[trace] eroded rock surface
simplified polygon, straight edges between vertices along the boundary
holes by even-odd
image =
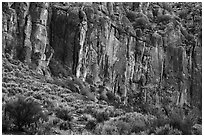
[[[162,104],[165,96],[170,91],[173,98],[171,103],[181,107],[186,105],[191,106],[197,106],[201,109],[202,99],[200,95],[202,90],[201,81],[202,65],[201,60],[202,54],[201,50],[202,44],[201,22],[198,17],[200,10],[190,11],[179,9],[180,5],[176,3],[161,3],[149,2],[145,3],[137,2],[133,3],[119,2],[15,2],[2,2],[2,41],[3,63],[3,92],[5,92],[5,96],[11,97],[18,93],[29,94],[36,97],[44,104],[50,104],[43,99],[50,98],[56,103],[52,104],[57,108],[59,105],[56,101],[67,102],[74,104],[82,105],[84,100],[88,100],[92,104],[110,104],[117,108],[128,109],[132,111],[139,111],[146,108],[140,107],[136,107],[138,102],[142,102],[145,104],[153,104],[158,107]],[[8,86],[10,82],[15,82],[13,90]],[[142,128],[146,126],[142,122]],[[106,126],[101,128],[105,130]]]

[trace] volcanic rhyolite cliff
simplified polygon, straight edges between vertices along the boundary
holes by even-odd
[[[29,84],[29,81],[37,81],[30,83],[31,88],[26,88],[27,90],[36,91],[46,90],[40,89],[43,84],[47,85],[49,90],[53,90],[53,94],[62,96],[61,92],[66,93],[78,93],[86,96],[90,100],[97,102],[103,100],[109,103],[128,105],[137,105],[133,99],[134,93],[141,93],[142,102],[150,103],[161,104],[164,94],[177,94],[172,97],[176,105],[181,106],[187,105],[201,107],[202,103],[201,92],[202,88],[201,83],[201,63],[202,52],[201,54],[202,37],[199,28],[194,32],[188,30],[186,20],[179,11],[174,12],[173,7],[177,4],[153,3],[133,3],[111,2],[58,3],[38,2],[4,2],[2,5],[2,36],[3,62],[3,88],[7,88],[4,83],[9,83],[7,75],[13,75],[17,79],[21,77],[25,78],[24,83]],[[9,61],[14,61],[14,65],[8,70],[16,74],[7,74]],[[15,70],[15,60],[23,66],[22,70]],[[23,83],[17,81],[17,86],[22,87]],[[32,71],[32,76],[23,74],[28,72]],[[35,83],[39,89],[31,89]],[[35,75],[39,76],[40,81],[35,79]],[[53,87],[52,84],[63,87]],[[19,73],[23,75],[17,77]],[[39,82],[42,82],[40,87]]]

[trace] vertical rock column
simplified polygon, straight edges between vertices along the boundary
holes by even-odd
[[[185,48],[181,46],[183,37],[183,35],[182,35],[179,27],[174,25],[173,23],[169,23],[166,29],[165,36],[167,46],[165,66],[166,66],[165,70],[168,74],[169,72],[169,77],[172,76],[177,82],[178,89],[177,89],[179,93],[177,101],[177,105],[183,106],[183,104],[187,102],[187,89],[184,87],[186,87],[187,77],[186,63],[187,63],[186,57],[186,53]]]
[[[163,46],[162,38],[156,31],[152,36],[154,40],[153,42],[153,46],[154,46],[151,50],[150,52],[151,60],[152,71],[151,72],[152,77],[151,82],[155,84],[159,84],[158,89],[156,93],[156,104],[157,106],[160,102],[160,98],[159,93],[160,95],[160,89],[163,73],[163,67],[164,57],[163,59],[164,53],[163,49],[162,45]]]
[[[84,71],[85,68],[81,68],[84,66],[83,64],[84,52],[84,45],[86,36],[87,28],[88,27],[87,24],[87,20],[86,13],[82,10],[84,9],[80,9],[79,14],[80,17],[78,18],[81,18],[80,24],[79,28],[80,26],[79,32],[80,30],[79,41],[80,49],[79,53],[78,57],[79,56],[78,64],[77,68],[76,73],[77,78],[80,78],[81,75],[82,77],[83,82],[85,79],[85,77],[83,77],[87,75],[81,74],[84,72],[81,72],[81,69]]]
[[[2,36],[2,48],[3,54],[6,53],[10,54],[11,58],[14,58],[16,55],[16,45],[17,47],[16,40],[17,23],[17,16],[15,10],[11,8],[11,4],[7,2],[3,2],[2,5]]]
[[[125,105],[127,102],[128,97],[127,99],[128,92],[130,89],[131,84],[130,86],[130,84],[133,78],[135,63],[134,55],[134,51],[132,51],[132,47],[134,44],[134,38],[132,37],[127,37],[127,55],[126,53],[127,60],[126,64],[125,77],[125,84],[124,103]]]
[[[32,26],[31,17],[29,14],[27,17],[27,20],[25,28],[25,40],[24,41],[25,53],[26,51],[25,56],[25,62],[28,64],[32,63],[31,62],[31,56],[32,50],[31,39],[30,41]]]
[[[44,53],[45,53],[45,51],[47,40],[47,30],[46,28],[48,16],[48,11],[49,3],[45,2],[37,2],[35,3],[31,3],[30,6],[30,12],[32,24],[31,42],[32,46],[32,56],[31,58],[33,66],[37,69],[39,73],[44,74],[43,69],[45,66],[45,61],[46,57]]]
[[[25,36],[27,32],[25,30],[26,22],[26,18],[28,14],[29,10],[30,3],[28,2],[29,3],[23,2],[16,2],[13,4],[13,8],[15,8],[17,16],[17,29],[18,45],[16,51],[17,49],[17,58],[23,61],[25,56],[24,55],[24,44]]]

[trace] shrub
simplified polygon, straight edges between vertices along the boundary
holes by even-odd
[[[107,123],[107,125],[105,124],[102,129],[101,135],[119,135],[119,133],[116,126],[112,125],[108,125]]]
[[[99,125],[96,126],[95,133],[99,134],[103,134],[114,135],[118,134],[122,135],[135,134],[137,133],[140,134],[140,132],[145,130],[145,129],[149,127],[149,126],[155,118],[154,116],[150,115],[144,115],[134,112],[136,113],[127,113],[124,115],[110,119],[109,121],[104,122],[104,124],[99,126]]]
[[[20,131],[24,129],[22,128],[25,126],[29,126],[30,124],[38,122],[41,118],[43,122],[46,118],[46,115],[45,115],[41,106],[41,105],[32,98],[27,98],[23,96],[20,96],[16,99],[11,99],[5,106],[6,116],[8,113],[9,118],[13,120],[13,123]]]
[[[57,126],[58,123],[60,123],[60,118],[56,118],[52,120],[52,124],[53,126]]]
[[[177,129],[173,129],[172,126],[171,128],[169,124],[166,125],[158,128],[156,128],[155,133],[157,135],[180,135],[183,133]]]
[[[56,134],[53,128],[52,129],[53,125],[52,122],[46,122],[44,123],[39,125],[39,127],[36,131],[32,130],[31,131],[30,130],[31,134],[40,135],[53,135],[55,133]]]
[[[97,125],[94,131],[94,134],[101,135],[118,135],[120,134],[117,127],[117,121],[111,120],[107,121],[106,122],[97,124]],[[122,128],[118,128],[122,131],[123,130],[122,126],[119,126]],[[118,124],[121,125],[123,124]]]
[[[85,113],[93,115],[94,115],[98,112],[96,110],[89,106],[88,106],[80,113]]]
[[[103,122],[109,120],[109,114],[107,112],[103,111],[98,111],[95,115],[95,117],[98,123]]]
[[[147,120],[146,122],[146,117],[140,113],[135,112],[133,113],[127,113],[124,115],[120,117],[119,116],[119,120],[121,120],[125,122],[129,123],[131,129],[131,133],[132,132],[136,133],[145,129],[147,125],[146,124]]]
[[[90,130],[94,130],[97,124],[96,120],[94,119],[90,119],[89,121],[88,119],[87,125],[86,123],[85,129]]]
[[[153,121],[150,126],[152,127],[149,129],[153,130],[157,127],[166,126],[164,125],[169,124],[169,119],[166,117],[162,116],[158,116],[157,119],[153,120]]]
[[[131,135],[147,135],[151,134],[151,132],[148,128],[147,130],[141,131],[139,133],[135,134],[136,133],[131,133]]]
[[[187,135],[188,135],[192,134],[192,130],[191,132],[193,125],[197,122],[197,118],[196,114],[190,113],[186,115],[185,114],[184,110],[182,108],[176,107],[174,108],[172,108],[172,113],[170,113],[170,118],[169,116],[170,121],[171,122],[169,122],[172,127],[177,129],[183,132],[182,133],[182,134]]]
[[[70,114],[68,109],[61,108],[57,108],[56,111],[56,117],[57,117],[66,121],[71,121],[72,120],[72,116]]]
[[[97,124],[94,131],[93,130],[93,134],[97,135],[101,135],[102,129],[104,124],[102,123],[98,123],[100,124]]]
[[[128,122],[124,122],[120,120],[118,122],[117,120],[116,126],[119,134],[122,135],[126,135],[130,134],[131,130],[130,124],[126,123]]]
[[[123,115],[125,113],[124,110],[120,109],[116,109],[110,112],[110,117],[117,117]]]
[[[67,130],[72,129],[71,125],[69,121],[64,121],[60,123],[59,124],[59,129],[62,130]]]
[[[92,133],[86,130],[83,130],[81,133],[81,135],[92,135]]]

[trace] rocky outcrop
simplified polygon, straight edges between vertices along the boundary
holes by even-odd
[[[189,81],[194,85],[187,75],[194,75],[195,71],[192,66],[196,66],[191,55],[187,53],[189,45],[184,42],[194,43],[196,40],[183,26],[180,20],[172,10],[171,6],[161,3],[136,3],[106,2],[74,3],[49,3],[45,2],[35,3],[22,3],[3,3],[3,51],[10,54],[12,58],[17,58],[26,62],[32,69],[36,69],[38,73],[42,74],[50,78],[53,76],[65,77],[73,75],[85,82],[95,87],[102,86],[107,90],[115,94],[120,96],[122,101],[127,102],[127,97],[129,93],[140,91],[146,95],[148,85],[153,84],[158,85],[158,95],[165,88],[175,86],[177,91],[179,91],[178,101],[180,105],[187,102],[187,95],[192,93],[192,88],[187,87]]]
[[[6,28],[3,31],[3,35],[5,35],[3,39],[3,45],[5,50],[9,49],[8,50],[7,53],[11,52],[11,57],[17,59],[19,59],[27,63],[31,66],[32,69],[36,69],[40,72],[38,73],[44,74],[49,76],[51,74],[47,71],[48,67],[49,61],[52,56],[53,52],[49,51],[50,52],[50,56],[46,56],[45,53],[46,45],[48,49],[49,47],[47,29],[48,11],[49,3],[34,3],[17,2],[13,3],[4,3],[5,6],[3,8],[4,10],[3,14],[5,14],[5,19],[3,19],[4,24],[3,28]],[[5,30],[8,28],[9,28],[9,30]]]
[[[46,70],[49,64],[47,64],[47,60],[45,60],[49,58],[48,56],[47,58],[45,54],[46,46],[50,46],[47,44],[49,44],[47,39],[48,39],[47,29],[46,26],[47,26],[48,14],[49,3],[45,3],[41,2],[43,3],[31,3],[30,12],[32,24],[32,29],[30,38],[32,46],[32,54],[31,58],[32,62],[36,65],[36,69],[42,72],[38,72],[42,74],[45,73],[47,73],[47,70]]]
[[[16,33],[17,29],[17,18],[16,11],[10,7],[12,3],[3,3],[2,6],[2,11],[3,9],[2,16],[2,48],[3,54],[5,53],[9,53],[13,59],[14,58],[16,57],[16,51],[17,43],[16,45],[17,39]]]
[[[135,39],[127,34],[130,32],[126,32],[122,29],[133,29],[133,28],[128,18],[121,14],[120,15],[121,10],[119,4],[114,11],[110,3],[104,3],[100,4],[96,3],[92,6],[94,7],[84,5],[84,8],[70,7],[70,9],[65,12],[61,9],[54,7],[53,10],[53,19],[51,28],[52,32],[52,45],[56,52],[56,58],[63,60],[66,66],[71,69],[73,74],[80,78],[85,82],[87,78],[92,77],[93,79],[93,83],[101,82],[105,79],[109,86],[110,90],[117,92],[115,83],[119,83],[127,86],[120,88],[122,94],[123,92],[125,96],[129,80],[127,79],[133,74],[134,62],[133,53]],[[126,79],[125,81],[116,82],[121,78]],[[80,19],[80,15],[82,12],[84,17]],[[114,12],[113,14],[109,15],[109,12]],[[63,24],[57,26],[57,28],[55,24]],[[59,52],[64,48],[63,52]],[[59,31],[54,31],[57,29]],[[62,36],[59,38],[60,34]],[[114,20],[111,19],[114,17]],[[128,59],[131,58],[132,60]]]

